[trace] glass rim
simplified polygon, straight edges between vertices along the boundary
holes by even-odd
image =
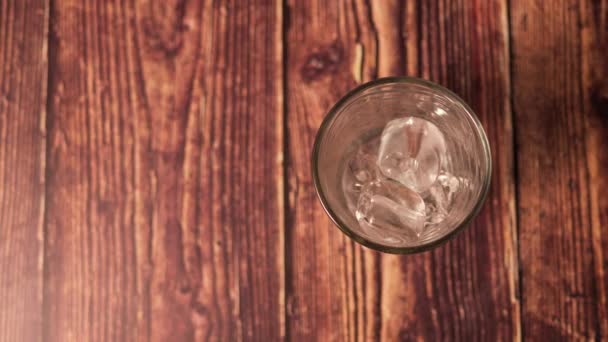
[[[479,119],[475,113],[464,100],[450,90],[440,85],[420,78],[410,77],[384,77],[362,84],[351,90],[338,101],[329,111],[324,118],[316,134],[311,157],[311,163],[314,188],[324,210],[334,224],[347,236],[366,247],[382,252],[394,254],[412,254],[427,251],[447,242],[471,223],[483,206],[489,192],[492,175],[492,160],[490,147],[487,136]],[[439,238],[417,246],[394,247],[381,244],[368,239],[349,228],[338,216],[331,207],[321,187],[318,169],[318,162],[320,143],[328,128],[329,124],[347,102],[365,90],[386,84],[400,84],[398,83],[414,84],[423,86],[444,93],[456,100],[463,106],[467,114],[472,120],[482,143],[482,147],[487,160],[486,167],[486,173],[480,195],[473,209],[458,226]]]

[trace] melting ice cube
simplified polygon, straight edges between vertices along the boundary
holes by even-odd
[[[395,180],[420,193],[426,191],[436,181],[442,161],[446,154],[446,145],[444,137],[438,127],[426,120],[415,117],[406,117],[390,121],[383,130],[378,154],[377,163],[381,171],[385,176]]]
[[[442,221],[446,218],[450,210],[456,193],[459,189],[461,185],[462,179],[460,179],[447,172],[442,172],[437,176],[437,181],[429,188],[428,193],[425,197],[426,209],[427,223],[432,224],[440,223]]]
[[[356,206],[363,187],[367,184],[375,180],[379,176],[380,172],[377,167],[375,154],[371,154],[363,148],[359,148],[354,154],[351,159],[347,161],[342,178],[342,187],[348,208],[353,212],[356,210]]]
[[[348,208],[354,213],[356,209],[357,202],[363,186],[382,176],[376,163],[378,149],[379,147],[379,137],[375,137],[371,139],[359,144],[354,152],[345,160],[345,164],[342,176],[342,187]]]
[[[355,215],[361,226],[369,235],[387,242],[398,242],[414,238],[420,234],[424,228],[425,214],[425,203],[418,193],[396,182],[386,179],[377,179],[363,187],[357,205]]]

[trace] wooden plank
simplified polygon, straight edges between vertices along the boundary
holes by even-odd
[[[480,119],[490,142],[493,159],[492,185],[486,204],[471,226],[445,245],[431,252],[411,257],[383,257],[383,305],[385,316],[382,335],[385,339],[464,340],[518,340],[520,335],[519,300],[517,296],[518,279],[513,158],[513,134],[511,126],[508,23],[506,0],[473,2],[441,1],[394,2],[403,10],[377,11],[380,16],[374,19],[379,33],[392,30],[390,23],[384,19],[384,14],[403,13],[401,35],[393,38],[394,44],[405,41],[405,51],[399,56],[384,55],[381,48],[379,60],[388,59],[384,64],[405,65],[401,69],[408,74],[432,80],[449,88],[462,97],[472,108]],[[387,69],[400,70],[395,67]]]
[[[115,2],[91,2],[53,1],[51,11],[49,76],[48,151],[48,196],[45,250],[45,341],[134,340],[150,331],[138,316],[149,320],[149,292],[141,289],[149,281],[152,265],[139,251],[149,246],[139,236],[149,231],[149,227],[144,228],[134,203],[138,190],[135,183],[147,180],[134,171],[139,155],[135,153],[134,146],[142,130],[135,130],[139,112],[144,110],[140,97],[140,89],[131,87],[135,77],[143,77],[140,70],[132,70],[134,36],[132,5],[121,7]]]
[[[581,32],[581,59],[580,63],[582,71],[581,85],[582,97],[582,110],[585,120],[585,140],[587,164],[589,175],[589,186],[590,216],[592,231],[593,267],[594,271],[595,295],[597,314],[596,340],[608,339],[608,239],[605,234],[605,227],[608,227],[608,193],[603,189],[608,189],[608,177],[606,173],[608,169],[608,115],[608,1],[604,0],[600,2],[580,1]]]
[[[221,341],[248,339],[278,339],[284,332],[283,218],[282,147],[283,126],[281,36],[282,11],[278,1],[257,1],[249,5],[236,1],[97,1],[77,2],[53,1],[49,131],[49,198],[47,230],[45,296],[45,338],[50,341],[113,340],[137,341],[207,339]]]
[[[199,221],[209,230],[202,230],[204,270],[203,279],[215,273],[218,278],[213,288],[206,283],[205,305],[237,319],[218,320],[212,315],[207,319],[214,329],[224,329],[223,335],[218,335],[219,341],[246,340],[272,341],[281,339],[285,334],[284,238],[283,93],[282,2],[278,0],[258,0],[247,3],[239,0],[212,3],[204,23],[215,23],[205,30],[212,35],[202,56],[205,61],[204,88],[206,103],[203,122],[203,143],[199,197],[206,195],[198,208]],[[222,288],[222,281],[226,281],[226,288]]]
[[[42,337],[43,274],[43,225],[45,205],[44,195],[46,143],[46,109],[47,69],[48,1],[4,1],[0,2],[0,341],[37,341]]]
[[[606,290],[606,251],[608,239],[602,231],[606,226],[606,213],[608,202],[601,189],[606,183],[604,171],[608,133],[606,122],[607,75],[608,45],[606,40],[608,5],[606,1],[571,1],[531,2],[511,1],[513,50],[513,80],[514,110],[517,124],[519,216],[522,277],[522,303],[523,337],[531,339],[555,340],[559,339],[602,340],[607,337]]]
[[[512,134],[509,95],[507,11],[505,1],[470,3],[443,1],[428,2],[374,1],[337,2],[329,6],[324,2],[288,0],[290,18],[287,38],[288,91],[289,203],[287,249],[291,257],[287,270],[288,332],[292,339],[404,340],[417,339],[433,340],[454,339],[510,340],[519,338],[519,302],[517,296],[517,257],[514,206]],[[315,132],[329,107],[360,80],[368,80],[376,75],[381,76],[406,74],[421,76],[444,84],[462,96],[480,116],[492,145],[494,168],[492,188],[486,207],[472,226],[448,244],[432,252],[414,256],[379,256],[348,241],[330,224],[315,197],[308,165]],[[298,250],[289,246],[308,246]],[[311,269],[316,277],[310,280]]]
[[[296,341],[370,340],[379,338],[380,321],[379,282],[380,273],[378,255],[350,241],[331,223],[319,203],[314,191],[310,169],[310,159],[315,133],[328,109],[343,95],[359,82],[369,80],[375,76],[376,41],[372,24],[369,19],[370,7],[365,2],[289,0],[287,4],[286,50],[287,60],[287,151],[288,206],[286,236],[286,275],[288,339]]]

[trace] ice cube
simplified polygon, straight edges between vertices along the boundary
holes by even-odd
[[[370,152],[366,146],[360,146],[358,149],[346,163],[342,178],[342,187],[348,208],[353,212],[356,210],[356,205],[363,186],[375,180],[380,174],[375,161],[376,156]]]
[[[448,203],[451,203],[454,195],[458,190],[462,181],[462,180],[458,178],[447,172],[441,172],[437,178],[437,183],[442,187]]]
[[[385,242],[396,243],[410,240],[417,237],[424,230],[425,212],[425,203],[418,193],[394,181],[387,179],[377,179],[363,187],[357,205],[355,215],[361,227],[367,235]]]
[[[420,193],[428,190],[437,178],[441,164],[446,154],[446,145],[444,137],[438,127],[426,120],[414,116],[391,120],[385,127],[382,133],[377,162],[381,171],[385,176],[395,180]]]
[[[462,180],[447,172],[443,171],[438,175],[437,180],[429,189],[424,199],[426,207],[427,224],[437,224],[444,220],[447,216],[450,210],[456,193],[460,188]]]
[[[447,217],[449,204],[447,195],[444,190],[441,184],[437,183],[433,184],[429,190],[427,196],[425,196],[425,206],[426,224],[437,224],[443,221]]]

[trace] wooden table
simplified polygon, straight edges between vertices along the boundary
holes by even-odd
[[[182,341],[295,340],[299,341],[446,340],[608,340],[608,1],[446,0],[367,1],[279,0],[231,1],[159,0],[1,0],[0,5],[0,341]],[[494,170],[490,196],[477,220],[452,241],[430,252],[409,256],[382,255],[353,243],[329,222],[314,193],[309,162],[314,136],[327,110],[348,90],[365,81],[388,75],[411,75],[433,80],[455,91],[468,102],[480,117],[492,145]]]

